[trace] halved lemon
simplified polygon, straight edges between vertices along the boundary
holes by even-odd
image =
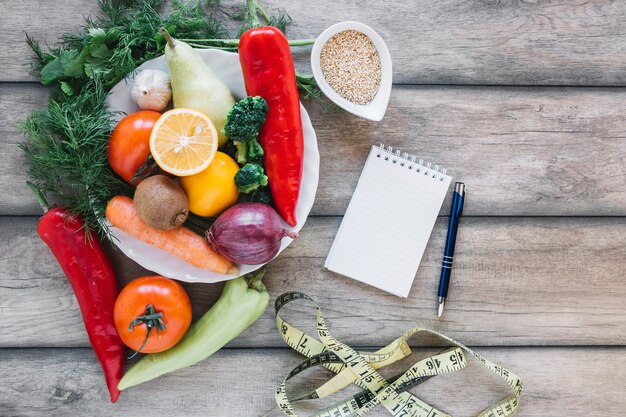
[[[218,134],[212,122],[205,114],[195,110],[183,108],[177,108],[166,112],[158,119],[153,128],[150,138],[150,151],[157,164],[165,171],[178,176],[188,176],[201,172],[209,166],[217,152],[218,142]]]

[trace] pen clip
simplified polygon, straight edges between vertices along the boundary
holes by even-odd
[[[463,213],[466,201],[466,187],[464,183],[462,182],[456,182],[455,185],[455,193],[459,194],[459,195],[461,199],[461,206],[459,210],[459,216],[458,223],[460,226],[460,224],[463,219]]]

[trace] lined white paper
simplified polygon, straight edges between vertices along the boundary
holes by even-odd
[[[373,145],[354,193],[326,260],[325,267],[332,271],[360,281],[398,296],[407,297],[411,287],[437,217],[451,181],[451,177],[417,163],[414,158],[391,153],[383,147]]]

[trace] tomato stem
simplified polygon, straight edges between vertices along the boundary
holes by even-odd
[[[152,175],[157,174],[160,172],[157,164],[151,154],[149,153],[147,157],[145,162],[139,167],[131,179],[131,182],[134,186],[139,181],[144,179]]]
[[[137,355],[144,348],[148,341],[153,328],[157,328],[156,329],[158,335],[159,330],[165,330],[166,328],[164,321],[162,319],[163,315],[162,311],[157,313],[152,304],[148,304],[145,311],[144,315],[137,316],[129,325],[129,332],[132,332],[134,327],[140,324],[144,324],[146,326],[147,330],[146,336],[142,344],[138,350],[133,353],[128,359],[130,359]]]

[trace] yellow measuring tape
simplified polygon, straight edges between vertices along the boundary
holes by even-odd
[[[275,397],[278,407],[285,415],[298,417],[292,406],[293,402],[323,398],[332,394],[353,383],[362,388],[361,392],[314,414],[310,417],[360,417],[378,405],[383,405],[394,417],[451,417],[446,413],[438,410],[411,394],[408,390],[437,375],[458,371],[467,366],[465,352],[471,354],[483,365],[502,378],[512,388],[513,394],[492,405],[480,413],[478,417],[510,417],[517,411],[522,389],[522,382],[515,374],[486,359],[465,346],[442,334],[431,330],[416,327],[408,330],[401,336],[377,352],[357,352],[347,345],[340,342],[330,334],[319,306],[308,295],[298,292],[287,292],[278,297],[275,304],[276,323],[283,340],[292,348],[307,358],[292,370],[276,390]],[[382,377],[376,370],[408,356],[412,353],[407,341],[410,336],[422,332],[434,334],[448,341],[454,346],[440,353],[418,361],[405,372],[388,380]],[[290,302],[305,300],[312,302],[316,309],[318,340],[305,333],[281,318],[279,311]],[[287,397],[286,382],[305,370],[317,366],[324,366],[336,374],[333,378],[314,391],[292,398]]]

